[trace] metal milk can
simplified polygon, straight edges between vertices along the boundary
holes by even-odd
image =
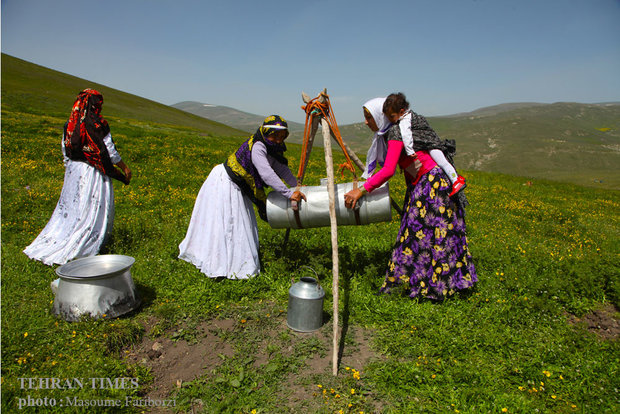
[[[329,198],[327,184],[320,186],[302,186],[298,189],[306,195],[307,200],[301,202],[297,211],[292,208],[291,200],[285,197],[276,191],[272,191],[268,194],[266,204],[266,211],[269,225],[273,228],[289,228],[296,229],[305,228],[330,227]],[[338,225],[363,225],[391,220],[391,207],[388,183],[360,198],[355,209],[347,209],[344,203],[344,195],[354,187],[354,183],[335,184],[335,211]],[[360,182],[357,186],[361,186],[364,182]]]
[[[299,332],[311,332],[321,328],[323,320],[323,302],[325,294],[323,289],[315,278],[304,276],[298,282],[293,284],[289,290],[289,296],[287,318],[287,326],[292,329]]]

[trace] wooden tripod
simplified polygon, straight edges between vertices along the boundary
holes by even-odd
[[[343,141],[337,128],[327,93],[325,88],[314,100],[302,92],[302,98],[305,104],[304,108],[307,114],[300,166],[297,178],[299,187],[302,183],[319,123],[321,123],[323,136],[327,178],[327,185],[329,201],[329,211],[331,234],[333,283],[332,287],[333,297],[333,340],[332,371],[333,375],[337,376],[338,366],[339,320],[339,265],[335,192],[335,184],[331,140],[332,136],[339,143],[348,161],[348,167],[353,173],[357,182],[357,177],[354,170],[353,163],[363,172],[364,165],[350,148]],[[287,237],[290,229],[287,229]]]

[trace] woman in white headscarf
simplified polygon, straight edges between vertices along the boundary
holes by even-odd
[[[365,179],[369,178],[374,172],[377,167],[383,166],[387,150],[387,144],[384,136],[391,124],[385,115],[382,110],[385,99],[380,97],[369,100],[364,104],[363,108],[365,123],[374,133],[373,139],[370,147],[367,153],[365,170],[362,176]]]
[[[407,153],[398,125],[389,123],[383,111],[385,98],[378,98],[367,102],[364,106],[365,123],[375,133],[367,161],[366,173],[369,177],[363,185],[345,194],[345,207],[354,208],[359,198],[381,186],[394,175],[398,166],[402,170],[407,185],[400,228],[394,244],[381,292],[388,293],[402,285],[410,297],[420,297],[440,301],[459,291],[472,287],[478,279],[467,241],[463,207],[449,196],[451,189],[450,181],[444,171],[440,168],[427,151],[418,151],[411,154]],[[377,165],[383,166],[379,171],[374,172]]]

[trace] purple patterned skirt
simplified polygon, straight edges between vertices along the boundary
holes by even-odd
[[[468,248],[464,211],[449,196],[451,189],[450,181],[439,167],[435,167],[421,178],[415,186],[409,186],[406,194],[401,224],[389,263],[384,284],[381,288],[381,292],[388,293],[400,286],[405,289],[410,297],[423,297],[435,300],[442,300],[460,290],[469,288],[478,280],[472,257]]]

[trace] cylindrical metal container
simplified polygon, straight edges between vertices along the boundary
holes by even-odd
[[[300,203],[298,211],[293,210],[290,200],[275,191],[270,192],[267,198],[266,206],[268,222],[272,228],[290,228],[297,229],[302,228],[325,227],[330,226],[329,211],[329,199],[327,186],[300,186],[300,191],[306,195],[307,200]],[[344,206],[344,195],[353,189],[353,183],[343,183],[335,185],[335,208],[338,225],[363,225],[378,222],[391,221],[391,208],[388,183],[370,193],[366,194],[358,200],[356,209],[349,209]],[[358,186],[364,184],[360,182]]]
[[[321,328],[323,320],[323,300],[325,295],[324,291],[315,278],[309,277],[301,277],[299,282],[293,284],[289,290],[289,296],[287,318],[287,326],[292,329],[299,332],[311,332]]]
[[[109,318],[116,317],[131,311],[138,307],[140,302],[129,270],[136,260],[132,257],[119,255],[101,255],[77,259],[55,269],[59,279],[53,307],[53,313],[68,321],[78,321],[82,315],[86,315],[96,318],[104,317]]]

